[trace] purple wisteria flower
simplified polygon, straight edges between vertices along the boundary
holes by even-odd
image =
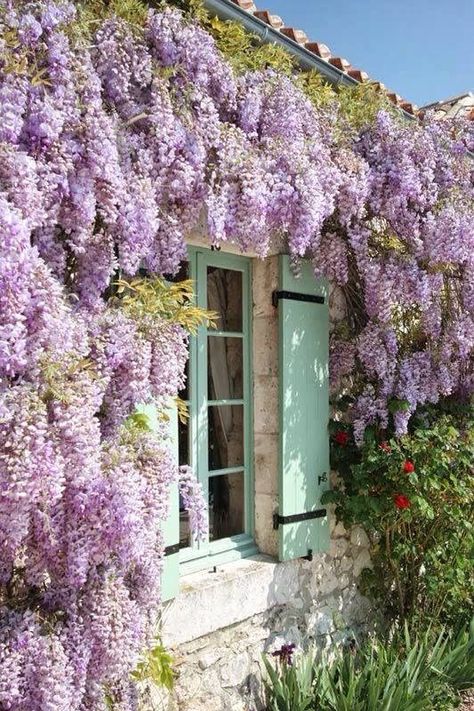
[[[345,301],[346,319],[331,334],[331,379],[334,387],[352,385],[354,438],[360,443],[368,424],[386,427],[392,418],[398,435],[405,432],[417,407],[452,395],[468,397],[474,392],[474,173],[464,154],[474,146],[472,126],[431,121],[403,123],[383,112],[359,134],[339,145],[336,112],[316,109],[292,78],[267,69],[236,76],[209,34],[176,11],[149,12],[142,33],[115,17],[96,23],[90,42],[76,42],[74,2],[0,0],[1,56],[11,53],[27,64],[0,63],[0,706],[21,711],[103,711],[107,697],[125,711],[134,711],[138,700],[129,679],[144,647],[151,641],[160,599],[164,546],[162,524],[167,516],[170,485],[177,482],[197,537],[206,536],[207,518],[202,493],[190,469],[177,470],[165,435],[128,426],[137,403],[164,403],[182,388],[189,335],[179,326],[151,314],[135,320],[107,298],[116,275],[134,276],[142,266],[156,275],[175,273],[186,254],[186,237],[204,216],[212,243],[231,242],[264,258],[274,237],[283,238],[294,263],[301,257],[311,259],[315,272],[335,282]],[[285,645],[278,654],[284,663],[291,664],[293,645]],[[11,589],[22,599],[20,608],[10,598]]]

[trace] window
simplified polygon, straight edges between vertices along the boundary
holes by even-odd
[[[180,510],[180,559],[186,569],[194,570],[257,552],[252,539],[253,529],[252,429],[251,394],[251,323],[250,262],[247,258],[202,249],[190,248],[186,272],[182,271],[179,278],[189,277],[194,281],[197,304],[216,313],[215,328],[201,327],[197,335],[191,339],[187,387],[181,395],[187,402],[190,416],[188,422],[179,426],[179,463],[191,465],[202,485],[209,509],[209,536],[207,541],[195,544],[190,540],[187,514]]]

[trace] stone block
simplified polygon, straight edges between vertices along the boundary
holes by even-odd
[[[336,558],[342,558],[345,554],[347,550],[349,544],[346,538],[340,537],[342,538],[331,539],[330,544],[330,555]]]
[[[256,493],[255,498],[255,539],[259,549],[263,553],[276,557],[278,553],[278,532],[273,529],[272,518],[274,512],[277,508],[278,497],[274,494],[266,494]]]
[[[350,580],[349,575],[345,574],[347,575],[342,575],[338,577],[339,582],[338,586],[340,590],[343,590],[349,586]]]
[[[330,323],[336,323],[344,319],[347,314],[346,301],[342,289],[336,285],[331,284],[329,298],[329,307]]]
[[[253,325],[253,369],[254,375],[267,375],[278,376],[278,324],[276,310],[274,315],[254,318]]]
[[[354,563],[353,571],[355,577],[359,577],[361,573],[364,569],[373,567],[369,552],[367,549],[362,549],[355,558]]]
[[[258,375],[254,377],[254,433],[278,434],[279,429],[278,387],[278,378],[275,376],[266,376]]]
[[[180,674],[178,683],[176,684],[175,691],[177,699],[180,704],[186,702],[189,698],[194,698],[200,694],[204,681],[202,675],[186,669],[183,673]]]
[[[221,666],[219,671],[220,675],[220,680],[223,687],[236,687],[244,683],[246,677],[249,673],[250,669],[250,661],[247,653],[242,653],[238,655],[231,657],[225,665]]]
[[[347,531],[342,521],[340,521],[336,524],[335,524],[333,528],[331,533],[332,537],[337,538],[337,537],[346,536],[348,532]]]
[[[278,434],[264,434],[260,433],[255,435],[254,442],[254,450],[255,490],[257,493],[270,494],[278,494]]]
[[[223,655],[223,650],[213,649],[211,648],[206,652],[199,657],[198,664],[201,670],[205,670],[214,665]]]
[[[333,570],[329,570],[321,579],[319,584],[318,591],[320,596],[324,596],[328,595],[337,589],[339,585],[337,576],[334,574]]]
[[[307,633],[313,636],[318,636],[332,633],[335,629],[333,617],[333,609],[329,606],[325,606],[310,613],[307,620]]]
[[[354,526],[351,531],[350,540],[352,545],[366,548],[370,548],[370,542],[368,537],[364,529],[359,526]]]
[[[295,597],[300,596],[301,580],[299,573],[299,561],[290,561],[276,566],[270,592],[269,593],[274,604],[279,605],[286,605],[291,604]]]
[[[272,304],[272,292],[278,288],[278,257],[274,256],[264,260],[258,259],[254,259],[252,263],[253,279],[254,318],[265,316],[275,317],[275,310]]]
[[[219,630],[224,630],[267,610],[277,603],[273,596],[275,571],[279,566],[271,559],[262,555],[237,561],[221,567],[215,574],[204,571],[183,577],[181,592],[167,608],[163,623],[162,632],[163,643],[168,647],[177,646],[181,648],[187,642],[202,649],[210,643],[204,637]]]
[[[353,566],[353,562],[352,558],[347,555],[346,555],[341,559],[340,564],[340,568],[339,568],[342,573],[346,573],[350,571],[351,570]]]

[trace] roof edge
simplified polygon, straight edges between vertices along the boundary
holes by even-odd
[[[370,79],[365,72],[351,67],[350,63],[339,57],[332,57],[328,48],[320,43],[309,41],[304,32],[286,27],[279,17],[271,15],[266,11],[257,11],[252,0],[204,0],[204,6],[210,11],[221,19],[240,23],[249,31],[259,37],[262,42],[279,44],[296,58],[302,68],[315,70],[333,85],[356,86]],[[388,91],[382,83],[373,81],[394,105],[407,118],[412,119],[416,117],[417,107],[409,102],[402,99],[396,93]],[[324,56],[319,56],[309,47],[318,49],[324,48],[325,52]]]

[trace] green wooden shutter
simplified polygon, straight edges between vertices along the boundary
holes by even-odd
[[[281,560],[288,560],[327,550],[329,541],[328,520],[320,501],[321,494],[329,487],[329,440],[328,429],[329,409],[328,376],[328,345],[329,323],[327,282],[315,278],[310,263],[303,263],[299,278],[292,273],[288,256],[280,255],[279,291],[274,293],[274,303],[278,306],[279,328],[280,432],[279,510],[274,520],[279,532],[279,555]]]
[[[169,516],[163,525],[164,536],[166,549],[161,584],[162,602],[177,596],[179,584],[179,497],[177,484],[172,484],[170,488]],[[169,421],[169,436],[176,468],[178,465],[178,418],[176,406],[173,402],[168,411]],[[154,405],[139,405],[136,410],[147,415],[150,426],[155,432],[158,428],[157,410]]]

